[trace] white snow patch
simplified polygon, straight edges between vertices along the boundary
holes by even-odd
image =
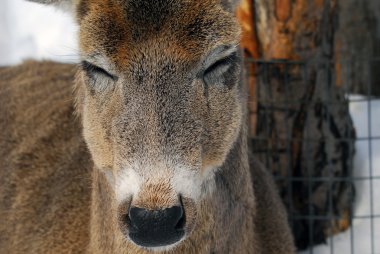
[[[76,34],[78,30],[73,18],[70,14],[60,11],[56,8],[29,2],[22,0],[0,0],[0,65],[7,65],[16,64],[26,59],[47,59],[65,62],[78,62],[78,46]]]

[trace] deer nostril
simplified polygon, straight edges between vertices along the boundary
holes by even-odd
[[[123,220],[124,223],[128,226],[129,230],[129,232],[133,233],[137,232],[138,229],[136,227],[132,222],[130,218],[130,215],[129,214],[125,214]]]
[[[173,206],[173,207],[161,210],[147,210],[142,208],[134,207],[130,208],[128,219],[125,221],[128,223],[130,228],[129,233],[130,238],[137,244],[147,247],[163,246],[175,243],[183,237],[184,233],[185,217],[183,209],[181,206]]]
[[[182,196],[181,195],[179,196],[181,207],[180,205],[181,211],[181,215],[178,221],[176,226],[175,227],[176,230],[183,230],[185,228],[186,220],[186,216],[185,212],[183,208],[184,207],[183,204]]]
[[[131,207],[128,218],[132,227],[139,229],[149,226],[154,228],[158,230],[161,227],[165,228],[168,227],[176,227],[183,223],[184,214],[181,206],[173,206],[173,207],[161,210],[148,210],[141,208],[135,207]]]
[[[182,208],[182,212],[181,216],[178,221],[175,227],[176,230],[183,230],[185,226],[186,222],[186,217],[184,212]]]

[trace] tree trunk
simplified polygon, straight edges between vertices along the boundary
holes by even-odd
[[[240,44],[243,50],[244,57],[247,61],[247,59],[259,59],[259,51],[257,35],[256,29],[253,16],[255,12],[254,7],[251,0],[242,0],[240,6],[237,10],[237,16],[240,22],[242,29],[242,36]],[[257,108],[257,104],[255,100],[255,67],[253,64],[248,63],[248,65],[246,65],[247,71],[244,72],[245,77],[248,82],[248,87],[249,95],[248,99],[249,113],[249,130],[250,136],[254,136],[256,132],[256,121],[257,119],[256,114]]]
[[[336,34],[336,63],[339,71],[337,74],[337,84],[342,86],[351,93],[375,96],[380,96],[380,86],[375,84],[380,84],[380,0],[346,0],[340,2],[339,28]]]
[[[336,85],[336,73],[334,60],[335,34],[337,29],[338,11],[337,1],[311,0],[257,0],[253,2],[246,0],[252,6],[242,5],[240,13],[247,9],[253,11],[254,29],[249,29],[256,34],[249,36],[256,41],[257,51],[253,55],[258,58],[250,69],[252,78],[250,88],[254,88],[250,102],[256,116],[250,122],[255,124],[252,142],[252,150],[259,158],[274,174],[283,200],[288,209],[293,230],[297,245],[300,249],[325,241],[326,237],[349,228],[353,193],[353,186],[350,179],[354,152],[354,131],[343,89]]]

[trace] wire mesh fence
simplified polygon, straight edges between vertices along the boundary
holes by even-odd
[[[289,221],[299,250],[307,250],[303,253],[362,253],[375,254],[380,252],[380,208],[376,199],[380,197],[380,165],[375,154],[380,155],[380,121],[376,115],[380,99],[373,94],[373,87],[378,85],[380,59],[347,61],[339,64],[335,61],[285,61],[279,60],[267,61],[245,58],[246,80],[249,86],[249,98],[251,141],[251,149],[256,156],[273,174],[289,216]],[[356,86],[360,85],[353,78],[358,76],[354,67],[359,65],[367,71],[367,75],[359,90]],[[367,91],[360,96],[352,96],[352,91]],[[323,252],[314,246],[319,244],[325,244]],[[356,104],[360,104],[359,111],[351,112]],[[339,235],[346,236],[340,240]]]

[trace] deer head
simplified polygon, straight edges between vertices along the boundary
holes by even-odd
[[[119,227],[126,239],[140,246],[148,248],[171,247],[185,239],[194,229],[200,202],[212,192],[214,175],[224,162],[241,129],[243,115],[242,90],[239,82],[240,72],[240,59],[238,48],[240,30],[233,12],[235,3],[225,0],[151,0],[45,0],[39,2],[61,6],[74,11],[80,28],[80,51],[82,60],[76,80],[76,90],[77,110],[82,119],[84,136],[96,167],[107,175],[113,190],[112,196],[117,204]]]

